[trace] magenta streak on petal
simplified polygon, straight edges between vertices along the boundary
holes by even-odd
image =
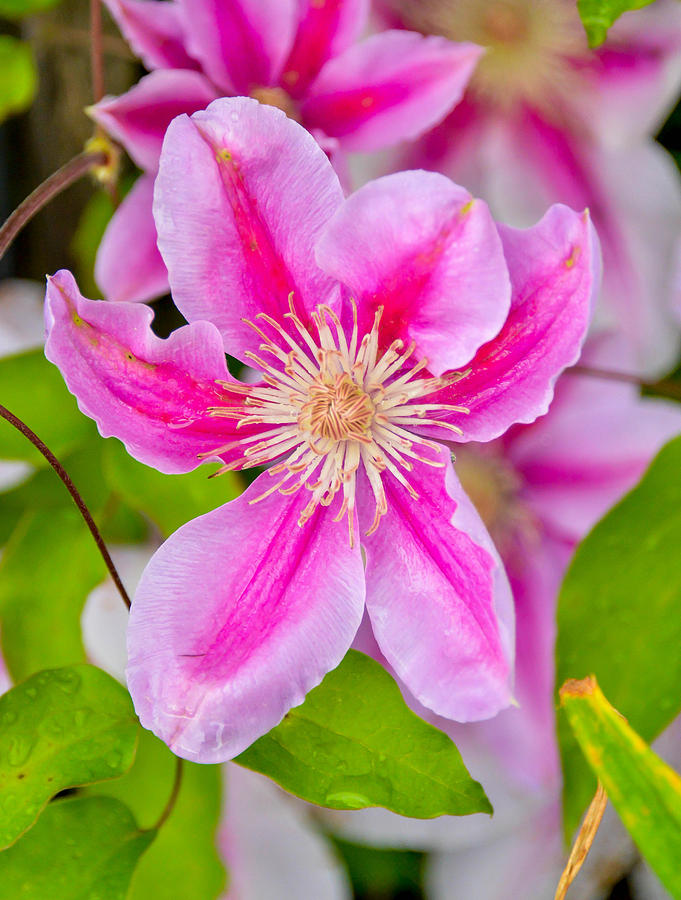
[[[465,531],[456,526],[458,505],[445,486],[448,473],[454,478],[447,452],[442,447],[439,454],[445,470],[418,466],[409,479],[420,495],[415,502],[391,476],[385,479],[388,510],[375,534],[361,538],[367,553],[367,607],[379,648],[418,701],[445,717],[463,721],[487,718],[510,703],[510,647],[503,642],[497,615],[512,616],[508,586],[484,529],[469,503],[463,519]],[[368,511],[360,504],[360,525],[364,531]],[[489,551],[470,535],[471,530],[490,545]],[[503,627],[513,627],[506,620]]]
[[[141,720],[169,743],[177,754],[206,763],[230,759],[278,722],[345,654],[359,625],[364,605],[364,574],[359,548],[349,549],[344,527],[331,521],[336,509],[320,508],[303,529],[295,524],[309,497],[304,489],[290,497],[275,494],[253,503],[271,481],[264,473],[240,498],[185,525],[162,546],[145,571],[133,603],[130,623],[128,682]]]
[[[433,505],[426,509],[431,498],[425,498],[421,495],[416,503],[391,479],[385,487],[389,505],[395,508],[411,535],[413,541],[425,558],[432,560],[445,581],[453,585],[461,597],[468,594],[476,600],[466,608],[476,623],[482,643],[487,644],[491,655],[498,656],[502,655],[496,620],[491,603],[479,602],[481,596],[490,601],[490,574],[494,567],[493,560],[484,549],[475,545],[465,533],[447,530],[447,543],[443,542],[437,529],[424,526],[424,520],[430,512],[429,524],[442,517],[442,509]],[[476,567],[466,567],[461,562],[470,554],[474,555]]]
[[[108,8],[131,47],[149,69],[163,68],[190,69],[199,69],[198,63],[187,54],[184,45],[184,34],[179,20],[177,4],[168,0],[161,2],[157,0],[104,0]]]
[[[340,47],[335,46],[337,34],[349,17],[361,21],[365,16],[365,3],[361,0],[327,0],[321,4],[310,0],[301,21],[289,56],[282,70],[281,85],[295,99],[302,97],[311,81],[315,78],[322,66],[332,54],[345,48],[346,42]],[[348,12],[348,6],[354,8]]]
[[[363,87],[310,98],[305,101],[302,109],[304,120],[310,128],[320,129],[327,134],[337,138],[353,133],[365,122],[368,112],[373,116],[400,104],[418,92],[418,84],[409,84],[404,81],[373,85],[369,83]]]
[[[279,547],[279,551],[266,554],[266,564],[255,566],[248,578],[229,599],[231,606],[221,623],[212,622],[205,633],[193,637],[192,644],[186,648],[186,673],[199,691],[203,681],[212,677],[212,673],[204,677],[206,666],[218,666],[226,681],[230,679],[249,658],[289,617],[299,598],[290,595],[288,588],[295,572],[304,570],[310,546],[323,519],[329,517],[325,507],[318,506],[306,524],[301,529],[296,522],[300,511],[295,506],[266,534],[265,543],[272,548]],[[249,602],[249,619],[243,621],[241,604]],[[346,538],[346,528],[335,525],[340,537]],[[258,630],[251,627],[254,620],[261,622]],[[292,533],[298,540],[290,541]],[[293,542],[293,548],[284,550]],[[301,488],[301,497],[306,495]]]
[[[229,203],[233,212],[235,228],[242,247],[251,285],[258,295],[252,299],[261,312],[269,314],[276,318],[280,316],[283,298],[288,298],[292,291],[297,299],[301,295],[289,270],[281,255],[277,252],[271,232],[263,218],[255,198],[250,194],[240,170],[240,162],[233,152],[215,145],[211,138],[196,121],[192,120],[198,133],[215,155],[217,168]],[[304,309],[298,307],[298,312],[307,323]]]
[[[588,208],[600,239],[604,260],[605,287],[621,311],[621,321],[629,324],[630,337],[640,337],[644,325],[645,311],[640,302],[640,293],[636,286],[639,280],[638,274],[632,268],[630,255],[621,229],[613,199],[609,197],[597,177],[598,169],[593,163],[589,164],[587,144],[582,144],[566,131],[556,127],[534,112],[529,111],[523,120],[522,131],[527,154],[534,158],[539,176],[546,180],[553,198],[576,209]]]

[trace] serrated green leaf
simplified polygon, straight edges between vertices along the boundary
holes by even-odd
[[[577,0],[577,7],[585,29],[590,47],[594,48],[600,46],[606,39],[608,30],[621,15],[627,11],[639,9],[650,4],[654,0]]]
[[[38,75],[32,48],[28,44],[8,35],[0,35],[0,123],[10,116],[24,111],[31,105],[37,89]],[[0,16],[4,5],[9,0],[0,0]]]
[[[681,710],[681,652],[681,553],[681,437],[663,447],[639,485],[596,526],[579,547],[563,583],[558,603],[557,684],[594,673],[610,701],[624,714],[644,740],[652,741]],[[565,826],[570,836],[595,790],[595,781],[563,716],[558,731],[563,765]]]
[[[674,898],[681,899],[681,777],[653,752],[606,699],[593,677],[579,681],[567,681],[560,692],[562,706],[586,759],[601,782],[624,824],[644,856]]]
[[[237,758],[235,762],[266,775],[294,794],[318,805],[341,809],[353,809],[380,806],[409,817],[429,818],[441,815],[463,815],[493,811],[481,786],[470,777],[455,745],[447,735],[420,719],[407,707],[395,682],[379,664],[358,652],[350,651],[338,668],[328,674],[320,685],[309,693],[301,706],[291,709],[282,722]]]
[[[130,881],[139,859],[154,839],[155,831],[141,831],[129,810],[119,801],[104,797],[73,797],[56,801],[47,808],[31,832],[9,849],[0,854],[0,900],[126,900]]]
[[[44,668],[81,662],[85,661],[80,622],[83,606],[90,591],[107,577],[107,571],[90,533],[75,506],[50,510],[29,511],[20,521],[4,551],[0,564],[0,635],[3,657],[14,681],[19,681]]]
[[[127,691],[109,675],[89,664],[42,671],[5,693],[0,699],[0,847],[7,847],[32,825],[49,799],[63,789],[119,776],[132,766],[139,727]]]
[[[219,766],[194,764],[184,761],[181,788],[173,811],[159,832],[155,842],[137,866],[127,900],[177,900],[211,900],[219,896],[225,885],[226,874],[217,850],[215,836],[220,817],[221,797],[221,774]],[[168,800],[175,775],[177,759],[164,744],[147,731],[142,731],[134,766],[124,777],[108,783],[99,784],[87,789],[88,794],[113,796],[128,804],[142,827],[150,827],[156,823]]]
[[[0,397],[4,406],[21,419],[37,434],[58,457],[72,450],[86,439],[97,435],[95,424],[78,410],[75,399],[68,391],[59,370],[46,359],[41,349],[0,359]],[[0,419],[0,458],[25,460],[37,466],[44,467],[48,464],[41,454],[31,445],[29,441],[9,424]]]
[[[192,472],[182,475],[165,475],[138,462],[128,455],[123,446],[116,439],[107,441],[105,453],[105,473],[110,487],[130,505],[136,509],[145,513],[159,528],[163,536],[167,536],[189,520],[205,513],[238,496],[244,488],[238,474],[229,472],[210,480],[208,476],[219,466],[204,465]]]

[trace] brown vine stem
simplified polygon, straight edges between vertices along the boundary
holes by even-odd
[[[554,900],[564,900],[568,890],[581,868],[592,845],[602,819],[607,803],[607,794],[599,781],[596,792],[586,813],[579,831],[575,839],[569,858],[558,885]]]
[[[183,772],[183,760],[177,756],[174,781],[169,799],[164,809],[152,830],[159,830],[165,823],[171,814],[174,808],[181,788]]]
[[[91,59],[91,69],[93,102],[98,103],[104,95],[104,80],[102,34],[102,17],[100,0],[90,0],[90,37]]]
[[[83,152],[72,159],[47,178],[19,205],[0,228],[0,260],[25,225],[46,205],[55,197],[94,168],[105,165],[109,160],[108,154],[102,150]]]
[[[5,406],[0,405],[0,416],[8,422],[30,441],[43,456],[54,470],[68,490],[90,531],[100,553],[124,603],[130,610],[131,602],[109,553],[101,534],[94,521],[88,507],[63,466],[52,452],[36,434],[20,419],[12,413]]]
[[[656,381],[644,380],[633,374],[604,369],[578,364],[566,370],[566,373],[574,374],[631,384],[647,390],[659,396],[668,397],[672,399],[681,400],[681,384],[667,379]]]

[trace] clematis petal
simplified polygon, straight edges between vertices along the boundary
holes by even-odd
[[[345,50],[359,37],[366,24],[369,8],[369,0],[327,0],[321,3],[316,0],[299,0],[299,17],[296,35],[288,58],[283,67],[281,83],[294,98],[302,97],[309,84],[327,60]]]
[[[495,816],[488,823],[489,836],[475,845],[442,853],[435,853],[429,858],[425,874],[427,896],[433,900],[451,900],[451,885],[456,885],[461,897],[474,897],[478,900],[507,900],[513,896],[527,900],[546,900],[554,894],[565,861],[560,829],[560,805],[555,799],[534,798],[536,808],[528,812],[523,819],[516,819],[504,834],[497,836],[492,827],[498,808],[495,804]],[[600,889],[582,896],[595,897],[602,894]]]
[[[189,53],[201,62],[203,69],[213,82],[226,92],[248,95],[253,88],[275,84],[290,50],[296,28],[298,13],[298,0],[278,0],[274,3],[264,3],[260,0],[177,0]]]
[[[133,602],[128,635],[128,685],[141,723],[162,738],[177,755],[204,763],[220,762],[234,757],[271,728],[341,661],[361,621],[364,602],[364,574],[359,546],[350,549],[344,526],[331,521],[335,507],[318,507],[304,527],[296,523],[310,496],[304,489],[286,498],[278,492],[253,503],[273,483],[265,472],[238,499],[184,525],[162,545],[145,570]]]
[[[435,134],[429,134],[420,143],[419,153],[408,160],[409,166],[440,169],[487,200],[496,217],[519,227],[534,223],[551,202],[559,201],[577,210],[588,206],[602,247],[604,270],[603,283],[593,328],[620,329],[637,349],[636,371],[658,376],[674,365],[679,350],[678,285],[676,269],[678,235],[681,231],[681,182],[673,159],[654,141],[634,141],[617,148],[600,146],[581,132],[573,133],[530,111],[501,121],[468,104],[461,104]]]
[[[346,200],[325,230],[317,246],[317,258],[321,267],[347,285],[359,305],[360,333],[370,330],[376,308],[384,306],[380,335],[385,348],[398,337],[407,345],[415,341],[418,355],[426,357],[435,374],[467,363],[480,346],[498,334],[509,312],[510,284],[500,238],[487,206],[440,174],[420,171],[398,173],[370,182]]]
[[[676,101],[681,83],[681,7],[673,0],[660,0],[644,10],[623,14],[609,31],[607,42],[593,52],[580,70],[585,83],[570,95],[570,104],[578,113],[585,127],[605,146],[626,146],[639,139],[657,132]]]
[[[509,457],[523,480],[526,500],[550,532],[573,542],[580,541],[591,527],[639,480],[655,453],[671,438],[681,433],[681,407],[676,403],[654,398],[642,398],[636,386],[567,372],[558,382],[550,414],[528,429],[519,429],[509,442]],[[630,371],[621,339],[600,337],[589,341],[579,363],[617,371]]]
[[[152,69],[161,68],[198,69],[198,63],[189,56],[185,48],[185,37],[180,20],[177,2],[170,0],[103,0],[135,54],[141,58],[147,68]]]
[[[483,49],[471,43],[453,43],[443,38],[395,30],[372,36],[327,62],[310,88],[300,110],[307,128],[316,128],[339,139],[344,149],[354,151],[374,151],[406,139],[414,138],[440,121],[459,101]]]
[[[127,92],[117,97],[108,97],[89,109],[90,116],[124,146],[135,163],[141,168],[150,172],[156,172],[164,136],[170,121],[182,113],[191,113],[204,108],[217,97],[217,93],[204,76],[197,72],[173,69],[153,72],[143,78]],[[160,0],[154,0],[155,5],[161,5]]]
[[[564,368],[576,362],[590,321],[592,297],[598,283],[600,261],[595,234],[587,213],[580,215],[561,205],[552,206],[542,220],[530,229],[520,230],[499,226],[512,284],[511,311],[503,328],[493,340],[481,348],[465,369],[471,370],[463,379],[433,395],[431,402],[460,404],[469,409],[469,415],[444,412],[439,418],[453,421],[465,431],[463,437],[452,440],[488,441],[503,434],[513,422],[529,423],[547,411],[553,395],[553,384]]]
[[[148,301],[169,292],[167,269],[158,250],[156,230],[152,212],[154,177],[150,175],[142,175],[119,206],[108,225],[98,249],[95,264],[95,279],[107,299],[117,301]]]
[[[417,501],[391,476],[384,479],[388,509],[374,535],[361,537],[367,556],[367,608],[378,645],[385,658],[419,702],[445,718],[466,721],[489,718],[510,704],[513,649],[513,612],[511,594],[503,568],[485,528],[456,478],[447,449],[440,448],[438,457],[443,469],[430,470],[421,464],[408,478],[419,496]],[[365,491],[358,496],[361,529],[370,522],[374,511]]]
[[[205,111],[174,120],[166,135],[156,187],[154,210],[159,237],[159,247],[168,268],[174,300],[189,322],[201,318],[212,322],[221,330],[227,351],[236,356],[257,348],[262,341],[242,319],[254,320],[258,313],[268,313],[280,322],[288,310],[291,291],[296,308],[303,317],[320,302],[335,304],[336,283],[316,266],[313,249],[320,230],[342,202],[342,188],[326,156],[309,133],[279,110],[247,98],[226,98],[213,102]]]
[[[88,300],[81,295],[71,274],[63,270],[48,279],[46,299],[46,357],[60,369],[70,391],[76,396],[81,411],[95,420],[102,435],[118,437],[135,458],[166,473],[189,472],[200,464],[199,454],[208,453],[236,436],[236,429],[229,419],[208,416],[207,407],[228,404],[217,380],[229,380],[219,333],[210,323],[197,323],[178,329],[166,340],[156,337],[149,326],[154,312],[145,305]],[[246,436],[242,428],[238,436]]]

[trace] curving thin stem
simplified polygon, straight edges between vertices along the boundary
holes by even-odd
[[[0,260],[25,225],[33,218],[35,214],[52,200],[56,196],[93,169],[108,164],[108,155],[104,151],[96,150],[81,153],[62,166],[37,187],[11,214],[0,229]]]
[[[578,364],[566,370],[566,374],[582,375],[607,380],[630,384],[643,388],[656,395],[673,399],[681,400],[681,384],[667,379],[656,381],[645,380],[634,374],[604,369]]]
[[[0,405],[0,416],[14,427],[31,442],[47,461],[57,474],[69,492],[89,529],[102,557],[124,603],[130,610],[131,602],[99,530],[96,525],[88,508],[63,466],[52,452],[27,425],[4,406]]]
[[[182,785],[183,768],[183,761],[180,757],[176,757],[176,763],[175,776],[169,799],[164,809],[154,827],[153,830],[159,830],[165,823],[171,814],[174,808]]]
[[[100,0],[90,0],[90,37],[91,59],[91,69],[93,102],[98,103],[104,95],[104,80],[102,34],[102,17]]]

